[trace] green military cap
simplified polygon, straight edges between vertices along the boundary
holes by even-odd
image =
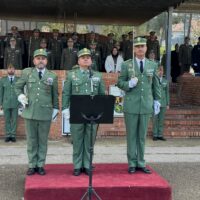
[[[114,33],[110,33],[106,36],[114,36]]]
[[[151,35],[153,35],[157,32],[153,31],[150,31],[149,34]]]
[[[37,28],[36,27],[33,31],[35,34],[35,32],[40,33],[40,30]]]
[[[34,57],[39,56],[43,56],[47,57],[47,53],[46,50],[42,49],[38,49],[34,51]]]
[[[15,37],[11,37],[10,40],[11,41],[16,41],[16,38]]]
[[[12,25],[11,30],[18,30],[18,27],[17,26],[13,26]]]
[[[87,55],[91,56],[91,53],[89,49],[85,48],[81,49],[78,53],[78,58],[82,56]]]
[[[92,41],[88,44],[92,45],[96,45],[97,43],[98,42]]]
[[[147,40],[146,39],[141,37],[138,37],[134,39],[134,46],[142,45],[146,45]]]
[[[55,33],[59,33],[59,31],[60,30],[56,29],[51,30]]]

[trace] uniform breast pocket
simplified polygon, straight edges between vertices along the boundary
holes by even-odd
[[[76,93],[79,93],[81,89],[81,84],[83,83],[79,80],[73,80],[72,83],[72,91]]]
[[[27,85],[29,89],[35,88],[34,87],[36,84],[36,80],[34,79],[28,79],[28,84]]]

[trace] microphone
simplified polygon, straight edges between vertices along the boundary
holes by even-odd
[[[93,75],[92,68],[93,67],[89,66],[89,78],[92,78]]]

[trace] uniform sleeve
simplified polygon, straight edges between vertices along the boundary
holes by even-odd
[[[121,89],[125,91],[129,91],[130,90],[128,80],[129,82],[128,77],[128,72],[126,64],[123,62],[122,65],[120,74],[118,78],[117,86]]]
[[[105,95],[105,90],[106,90],[104,81],[102,77],[102,74],[101,76],[100,82],[99,93],[101,95]]]
[[[53,89],[52,94],[52,100],[53,108],[58,109],[59,109],[59,102],[58,95],[59,97],[58,90],[58,79],[57,74],[54,80],[53,85],[52,91]]]
[[[72,81],[70,72],[69,71],[66,78],[66,82],[65,80],[63,89],[62,94],[62,110],[63,110],[69,107],[70,103],[70,97],[72,94]]]
[[[3,93],[4,95],[3,82],[1,77],[0,82],[0,106],[2,106],[3,102]]]
[[[21,77],[19,78],[15,84],[15,92],[18,97],[19,95],[24,93],[24,86],[25,86],[27,81],[28,73],[25,69],[24,71],[23,69]]]

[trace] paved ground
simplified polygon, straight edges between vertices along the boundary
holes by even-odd
[[[145,157],[148,163],[162,176],[169,181],[173,190],[173,200],[200,200],[200,139],[171,139],[166,142],[158,141],[160,142],[154,142],[148,138],[146,146],[146,153]],[[0,141],[0,200],[21,200],[23,196],[23,192],[25,175],[27,169],[26,142],[25,140],[20,140],[15,143],[10,143],[6,144],[1,139]],[[107,138],[105,139],[97,139],[95,146],[95,151],[94,162],[99,163],[114,163],[127,162],[126,157],[126,142],[124,138]],[[50,141],[47,159],[47,163],[71,163],[72,147],[69,138],[64,138],[59,141]]]

